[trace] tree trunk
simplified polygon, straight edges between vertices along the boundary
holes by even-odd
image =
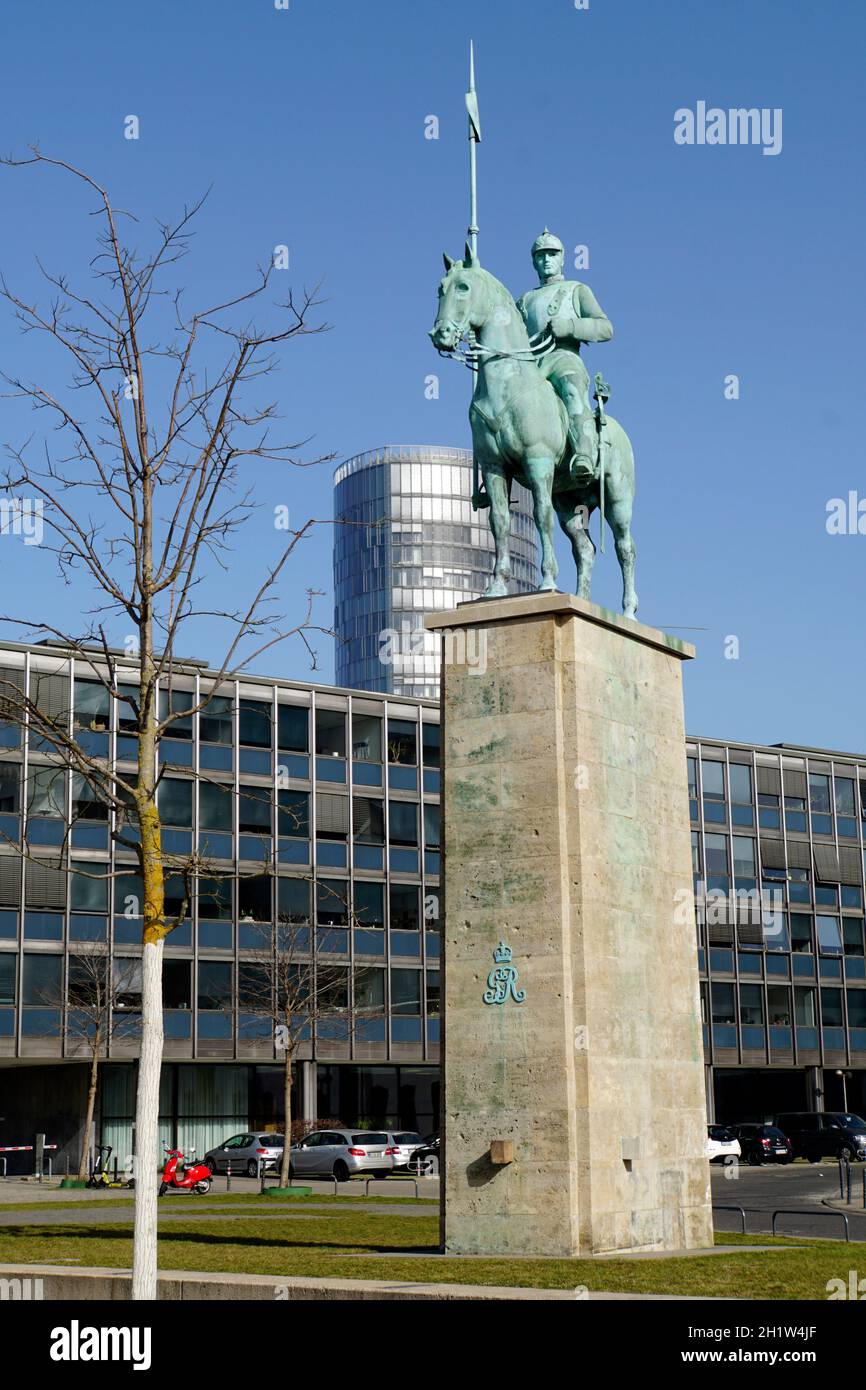
[[[134,1250],[132,1300],[155,1300],[157,1296],[157,1210],[158,1194],[157,1175],[160,1159],[158,1148],[159,1095],[163,1044],[162,985],[162,966],[164,939],[161,935],[155,940],[145,940],[142,958],[142,1028],[136,1108]]]
[[[98,1065],[100,1046],[100,1034],[97,1029],[92,1053],[86,1113],[82,1137],[81,1156],[77,1178],[83,1181],[88,1176],[87,1171],[98,1078]]]
[[[286,1052],[284,1079],[284,1112],[285,1116],[284,1131],[284,1146],[280,1174],[280,1187],[288,1187],[290,1182],[289,1176],[291,1141],[291,1106],[292,1084],[292,1053],[288,1048]]]

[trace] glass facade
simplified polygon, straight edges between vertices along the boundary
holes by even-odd
[[[715,1116],[721,1122],[767,1118],[785,1109],[862,1109],[866,1099],[866,962],[864,939],[864,859],[866,840],[866,759],[788,745],[765,747],[701,740],[686,745],[704,1045]]]
[[[339,975],[345,1027],[315,1027],[298,1052],[308,1103],[316,1103],[316,1065],[381,1070],[388,1090],[427,1114],[439,1053],[439,711],[437,705],[253,677],[225,683],[203,711],[186,715],[211,688],[212,675],[201,664],[179,662],[159,704],[182,715],[161,741],[159,803],[164,851],[179,860],[197,850],[206,860],[195,876],[188,907],[179,873],[166,877],[166,911],[184,918],[166,939],[164,974],[165,1114],[201,1147],[217,1129],[266,1121],[263,1108],[248,1101],[260,1075],[280,1062],[272,1030],[245,1002],[243,980],[276,932],[300,932],[318,979],[326,968],[330,990]],[[133,841],[137,832],[80,775],[65,769],[40,741],[0,722],[0,1059],[81,1059],[81,1035],[74,1027],[74,991],[82,956],[98,948],[114,976],[125,1024],[111,1039],[105,1073],[114,1077],[105,1093],[106,1143],[128,1132],[130,1060],[137,1054],[142,891]],[[134,716],[124,700],[109,700],[88,663],[38,646],[0,649],[0,677],[16,680],[106,765],[135,778]],[[330,1073],[329,1094],[365,1096],[360,1073],[352,1080]],[[402,1069],[420,1079],[417,1104],[397,1079]]]
[[[494,550],[486,511],[472,512],[472,452],[464,449],[429,446],[388,446],[348,459],[336,470],[334,480],[335,508],[334,577],[337,684],[341,686],[422,698],[439,698],[439,637],[423,632],[424,613],[453,609],[458,603],[481,597],[492,571]],[[512,494],[512,593],[532,592],[538,585],[537,541],[529,492],[515,483]]]

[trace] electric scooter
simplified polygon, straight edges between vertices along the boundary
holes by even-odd
[[[182,1152],[163,1145],[166,1152],[166,1161],[158,1196],[163,1196],[169,1189],[192,1192],[203,1196],[209,1191],[212,1184],[211,1170],[206,1164],[193,1162],[185,1164],[182,1177],[177,1177],[178,1162],[186,1157]],[[193,1158],[195,1153],[194,1148],[190,1153]]]
[[[110,1158],[113,1151],[111,1146],[96,1146],[96,1158],[93,1169],[85,1184],[90,1188],[134,1188],[134,1179],[111,1179],[109,1173]]]

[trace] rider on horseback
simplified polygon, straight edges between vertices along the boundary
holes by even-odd
[[[532,246],[532,258],[541,286],[529,291],[516,302],[532,340],[541,339],[547,332],[555,339],[556,348],[540,359],[539,366],[565,404],[569,421],[569,441],[573,454],[570,465],[571,479],[576,486],[584,486],[598,477],[597,429],[589,400],[589,375],[579,353],[582,342],[607,342],[613,335],[612,326],[588,286],[576,281],[566,281],[563,275],[564,248],[562,242],[546,228]]]

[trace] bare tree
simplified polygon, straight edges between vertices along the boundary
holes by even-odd
[[[157,1168],[158,1093],[163,1045],[161,972],[164,940],[186,913],[166,916],[165,872],[157,798],[160,742],[177,720],[199,712],[235,673],[275,643],[295,633],[312,656],[312,589],[301,622],[286,626],[275,606],[277,581],[317,521],[311,517],[292,529],[279,517],[285,535],[280,554],[235,609],[215,612],[202,587],[210,565],[227,569],[232,540],[255,506],[242,472],[250,459],[300,467],[299,442],[280,442],[275,404],[253,399],[277,365],[281,349],[324,326],[311,324],[316,291],[271,301],[273,266],[260,267],[253,285],[194,312],[186,309],[182,292],[165,279],[188,249],[191,226],[204,200],[192,204],[171,224],[158,224],[153,249],[143,252],[128,244],[119,228],[135,222],[89,174],[34,147],[27,158],[3,160],[6,166],[46,168],[74,178],[94,196],[100,229],[91,289],[76,289],[65,275],[42,268],[51,300],[44,306],[18,294],[1,278],[0,292],[25,332],[44,335],[71,363],[72,379],[65,397],[41,383],[7,375],[8,395],[27,401],[51,426],[38,440],[8,447],[11,462],[2,481],[8,495],[23,490],[43,508],[47,541],[66,585],[86,581],[95,599],[83,632],[69,633],[31,615],[5,615],[5,620],[57,640],[93,673],[113,703],[122,700],[133,711],[130,730],[137,742],[137,770],[127,776],[90,753],[70,726],[9,681],[2,692],[13,717],[52,748],[60,764],[83,776],[112,811],[115,840],[136,854],[143,891],[141,1046],[136,1107],[137,1171],[146,1176]],[[229,630],[213,683],[199,703],[180,712],[171,697],[180,640],[190,621],[220,618]],[[136,1182],[132,1298],[156,1298],[156,1183]],[[112,643],[109,625],[122,623],[123,643]],[[168,705],[159,710],[159,691],[168,691]],[[188,886],[195,861],[182,866]],[[267,324],[249,317],[259,309]],[[135,693],[120,694],[125,681]]]
[[[280,1186],[287,1186],[290,1178],[291,1112],[293,1067],[305,1043],[314,1046],[321,1040],[348,1042],[366,1018],[384,1013],[384,992],[378,1005],[368,995],[370,979],[383,983],[383,971],[357,968],[353,980],[347,963],[337,963],[329,953],[316,947],[315,909],[311,915],[280,914],[275,932],[268,924],[252,924],[262,941],[239,962],[238,1010],[247,1016],[247,1028],[260,1035],[264,1026],[283,1058],[283,1091],[285,1126],[285,1141],[280,1171]],[[320,884],[345,924],[340,930],[351,929],[355,919],[347,898]]]
[[[59,1012],[65,1032],[67,1053],[87,1055],[89,1067],[88,1090],[77,1178],[86,1179],[98,1087],[99,1062],[107,1056],[111,1043],[132,1038],[138,1033],[140,1017],[135,1001],[140,988],[141,971],[139,959],[118,956],[112,963],[106,944],[99,943],[89,949],[83,942],[70,958],[68,983],[65,992],[61,981],[57,988],[40,991],[40,1000],[45,1006]]]

